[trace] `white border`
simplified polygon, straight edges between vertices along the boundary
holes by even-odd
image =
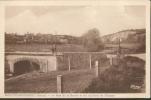
[[[150,96],[150,1],[148,0],[103,0],[105,1],[101,0],[69,0],[46,0],[41,1],[39,0],[28,1],[30,0],[24,1],[25,0],[20,1],[18,0],[10,1],[6,0],[8,1],[0,1],[0,98],[149,98]],[[5,18],[4,14],[5,10],[5,6],[47,6],[56,5],[72,5],[76,6],[83,5],[89,5],[93,6],[100,5],[123,5],[145,5],[146,7],[146,45],[147,43],[146,52],[146,89],[146,93],[102,93],[88,93],[90,94],[82,93],[75,93],[77,94],[71,93],[56,94],[54,93],[37,93],[39,94],[33,93],[19,93],[5,94],[4,91],[4,34]]]

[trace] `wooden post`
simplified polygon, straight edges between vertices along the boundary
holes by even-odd
[[[48,59],[47,61],[47,66],[46,64],[47,69],[46,67],[48,73]]]
[[[68,68],[70,72],[71,68],[71,63],[69,55],[68,58],[68,64],[69,68]]]
[[[57,75],[57,93],[62,93],[63,92],[62,89],[62,75]]]
[[[100,76],[99,75],[99,70],[98,61],[95,61],[95,65],[96,73],[96,77]]]
[[[91,54],[89,56],[90,66],[90,70],[92,67],[92,65]]]
[[[110,57],[110,65],[113,65],[113,57]]]

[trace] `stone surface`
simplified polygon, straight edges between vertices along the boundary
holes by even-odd
[[[40,71],[42,72],[46,72],[53,71],[57,70],[57,60],[56,56],[52,55],[46,55],[48,54],[44,55],[37,55],[39,54],[35,55],[26,55],[22,54],[24,55],[19,54],[21,55],[13,54],[9,54],[11,55],[6,55],[6,61],[8,62],[10,71],[11,72],[13,73],[14,71],[14,64],[17,62],[26,60],[29,61],[33,62],[39,65],[40,67]]]

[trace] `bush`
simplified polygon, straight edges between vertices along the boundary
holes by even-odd
[[[96,28],[95,28],[88,30],[81,38],[82,40],[82,44],[86,47],[88,51],[93,52],[100,51],[104,49],[104,45],[102,41],[101,42],[100,34],[99,30]]]
[[[145,72],[144,65],[145,65],[144,61],[139,59],[140,58],[132,57],[126,57],[120,61],[119,65],[115,66],[111,66],[108,70],[107,68],[104,72],[102,72],[98,78],[95,78],[89,86],[89,87],[84,90],[84,92],[93,93],[120,93],[137,92],[142,92],[139,90],[134,90],[130,88],[131,84],[140,85],[142,85],[144,83],[144,79],[136,79],[138,78],[136,77],[142,77],[144,78],[145,74]],[[128,62],[131,61],[131,63],[136,63],[128,65],[127,62]],[[135,64],[137,64],[138,66],[136,67]]]

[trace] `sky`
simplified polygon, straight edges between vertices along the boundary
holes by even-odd
[[[15,32],[19,34],[24,34],[28,32],[31,32],[35,34],[37,33],[48,34],[59,34],[63,35],[63,34],[76,36],[80,36],[85,33],[89,30],[95,28],[96,28],[100,31],[100,35],[102,36],[107,34],[111,34],[122,30],[131,29],[145,28],[145,6],[138,5],[134,6],[126,6],[122,5],[124,6],[7,6],[5,9],[5,31],[10,33]]]

